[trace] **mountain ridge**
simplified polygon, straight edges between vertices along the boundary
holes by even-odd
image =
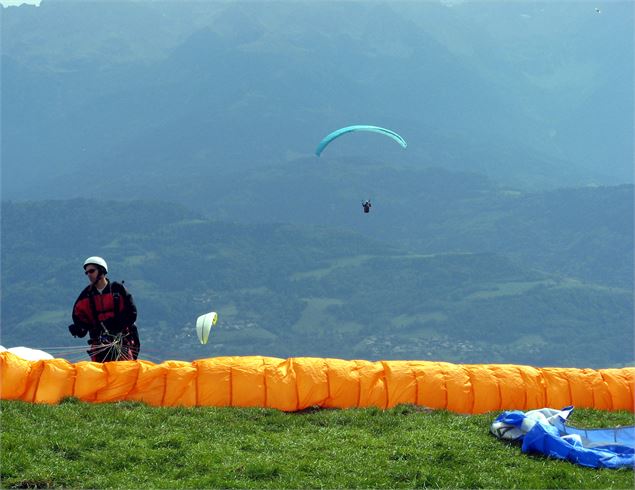
[[[87,180],[80,172],[95,173],[105,166],[136,167],[141,173],[137,184],[159,167],[171,177],[170,167],[216,165],[247,168],[284,162],[289,154],[310,154],[321,136],[342,125],[366,122],[393,127],[404,133],[411,146],[400,158],[407,164],[444,165],[454,170],[476,169],[503,183],[536,190],[589,183],[615,184],[632,181],[632,111],[623,110],[632,96],[627,75],[627,52],[607,45],[608,57],[589,40],[579,46],[569,44],[561,55],[552,51],[548,40],[557,39],[557,31],[542,32],[545,39],[530,36],[535,28],[526,23],[513,46],[532,41],[517,57],[503,46],[491,48],[506,30],[485,36],[478,28],[488,18],[509,21],[523,18],[525,6],[511,5],[501,10],[463,6],[452,9],[429,3],[414,11],[403,4],[295,5],[192,4],[179,9],[167,4],[124,2],[111,9],[95,4],[68,4],[52,1],[32,9],[3,11],[3,89],[6,93],[3,156],[3,194],[10,198],[33,198],[50,176],[59,178],[47,198],[70,198]],[[457,34],[457,42],[466,43],[461,28],[474,19],[473,58],[467,57],[431,24],[436,14]],[[103,22],[88,34],[85,27],[71,30],[74,42],[54,38],[52,27],[101,18],[103,13],[109,20],[124,16],[127,23]],[[579,39],[592,25],[577,8],[567,27]],[[618,39],[627,27],[613,17],[607,17]],[[379,144],[371,149],[383,159],[389,156]],[[576,68],[586,66],[581,74],[567,78]],[[540,76],[555,80],[551,85],[539,81]],[[555,12],[542,14],[552,23]],[[595,20],[602,32],[609,27]],[[241,30],[222,28],[240,24]]]

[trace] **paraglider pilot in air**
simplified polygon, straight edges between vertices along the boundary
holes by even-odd
[[[365,213],[369,213],[372,206],[370,199],[369,199],[362,201],[362,205],[364,212]]]
[[[88,258],[84,263],[84,271],[88,278],[89,284],[80,294],[74,305],[72,314],[73,322],[69,327],[70,333],[75,337],[84,337],[89,334],[88,343],[90,347],[88,352],[93,362],[103,362],[119,360],[136,360],[139,354],[140,346],[137,327],[135,323],[137,316],[137,310],[132,296],[121,283],[108,281],[108,267],[106,261],[100,257],[94,256]]]

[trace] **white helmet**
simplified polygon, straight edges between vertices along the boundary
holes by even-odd
[[[87,258],[84,263],[83,265],[84,269],[87,265],[91,264],[101,266],[105,271],[105,273],[108,273],[108,269],[106,261],[102,258],[97,256],[92,256],[88,258]]]

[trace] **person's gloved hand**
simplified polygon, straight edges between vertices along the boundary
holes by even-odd
[[[70,333],[75,337],[78,337],[83,338],[87,333],[87,329],[81,327],[74,324],[70,324],[68,328]]]

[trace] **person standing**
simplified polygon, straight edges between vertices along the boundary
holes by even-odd
[[[140,350],[140,343],[136,324],[137,310],[132,296],[127,290],[122,283],[112,282],[107,278],[108,266],[103,257],[93,256],[86,259],[83,266],[90,284],[80,294],[74,304],[72,313],[73,323],[69,327],[69,331],[73,336],[82,338],[89,334],[88,343],[90,347],[88,352],[93,362],[103,362],[121,360],[136,360]]]

